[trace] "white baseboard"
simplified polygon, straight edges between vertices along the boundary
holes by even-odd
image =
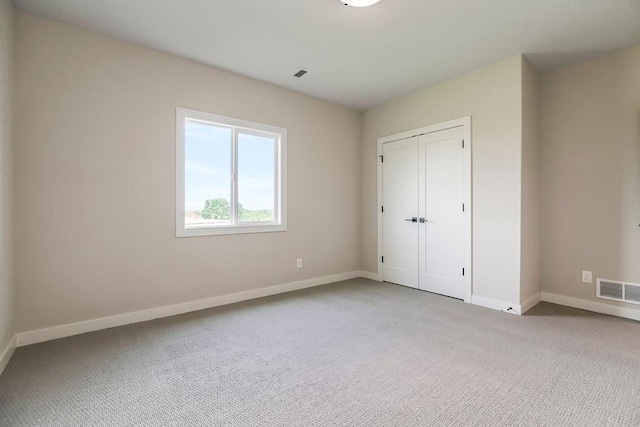
[[[14,352],[16,347],[17,338],[15,334],[0,355],[0,375],[2,374]]]
[[[360,277],[360,271],[354,271],[322,277],[230,294],[172,305],[100,318],[36,330],[17,333],[17,346],[23,346],[61,338],[155,319],[172,316],[205,309],[249,300],[288,292]]]
[[[576,298],[544,292],[542,292],[541,297],[543,301],[594,312],[604,314],[640,321],[640,309],[629,308],[598,302]]]
[[[361,277],[376,281],[380,281],[379,278],[378,273],[371,272],[367,271],[360,271],[359,273],[360,277]]]
[[[524,304],[520,305],[475,295],[471,295],[471,304],[480,306],[513,314],[519,315],[523,314],[541,301],[541,295],[538,293],[527,300]],[[361,277],[377,281],[380,281],[377,273],[365,271],[359,271],[360,277]]]
[[[473,295],[471,297],[471,304],[481,306],[483,307],[501,311],[517,315],[521,315],[522,310],[520,305],[484,297]]]
[[[536,305],[541,301],[541,293],[537,293],[531,297],[526,300],[522,305],[521,303],[521,314],[524,314]]]

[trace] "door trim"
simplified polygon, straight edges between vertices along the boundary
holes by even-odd
[[[473,215],[472,194],[472,160],[471,115],[460,118],[383,137],[377,139],[377,209],[378,243],[377,253],[378,263],[378,281],[384,281],[382,261],[383,251],[382,208],[382,164],[381,160],[383,144],[452,128],[462,126],[465,144],[464,157],[464,202],[465,206],[464,237],[464,266],[465,270],[464,279],[464,302],[471,303],[473,275],[472,240],[472,219]]]

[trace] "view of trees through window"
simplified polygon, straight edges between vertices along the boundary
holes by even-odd
[[[200,216],[205,219],[212,220],[217,220],[228,221],[230,218],[230,205],[229,201],[223,198],[217,198],[219,199],[206,200],[204,209],[200,212]],[[273,211],[265,209],[263,210],[246,210],[240,202],[238,205],[238,216],[239,220],[244,222],[267,221],[273,221]]]
[[[198,226],[233,224],[231,204],[234,192],[233,172],[234,168],[233,150],[236,145],[237,202],[236,206],[238,222],[272,222],[276,220],[274,212],[275,198],[275,169],[276,141],[272,138],[237,131],[236,142],[231,128],[198,121],[185,120],[185,226]]]

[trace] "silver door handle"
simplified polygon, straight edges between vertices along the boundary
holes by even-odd
[[[414,223],[418,222],[418,218],[417,217],[413,217],[411,218],[405,219],[405,221]]]
[[[433,222],[423,217],[420,217],[419,220],[420,223]]]

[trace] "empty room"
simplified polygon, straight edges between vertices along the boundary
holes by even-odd
[[[0,0],[0,426],[197,426],[640,426],[640,2],[633,0],[238,0]]]

